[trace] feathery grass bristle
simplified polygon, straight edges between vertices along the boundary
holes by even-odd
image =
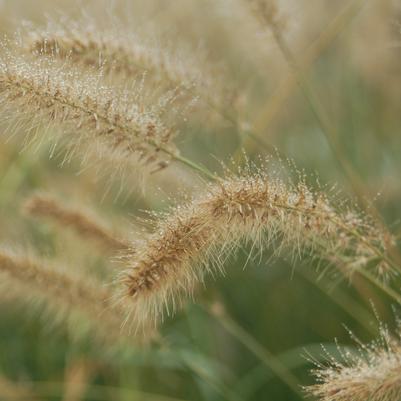
[[[399,335],[392,336],[386,327],[382,326],[380,332],[380,338],[368,344],[361,344],[356,352],[347,351],[339,347],[342,360],[337,360],[329,355],[329,364],[317,363],[317,367],[313,372],[319,383],[305,388],[306,392],[322,401],[398,401],[401,396],[401,343]]]
[[[240,176],[232,176],[208,187],[202,196],[185,205],[176,207],[166,216],[160,218],[152,235],[140,244],[135,244],[134,250],[125,257],[128,268],[121,279],[126,289],[124,294],[132,303],[134,310],[133,321],[156,319],[173,308],[181,294],[191,293],[196,282],[202,280],[206,272],[223,271],[225,257],[242,244],[247,242],[255,249],[261,251],[270,245],[274,245],[276,254],[284,249],[295,255],[302,253],[316,254],[330,261],[331,257],[343,255],[343,262],[348,268],[348,274],[364,265],[369,260],[376,257],[375,249],[384,250],[383,236],[377,228],[368,226],[357,213],[337,211],[323,193],[315,193],[304,184],[292,187],[279,178],[273,178],[262,172]],[[363,230],[364,241],[360,242],[359,230]]]
[[[128,241],[122,240],[103,224],[97,221],[89,212],[82,209],[74,208],[65,206],[62,202],[49,195],[43,194],[35,194],[27,199],[23,206],[23,210],[29,215],[36,217],[45,218],[53,220],[62,228],[69,227],[73,228],[83,239],[92,239],[104,248],[116,252],[129,247]]]
[[[174,48],[169,52],[163,49],[161,45],[152,47],[150,43],[149,38],[145,39],[124,30],[116,30],[115,23],[112,30],[108,29],[99,29],[96,24],[86,19],[79,21],[68,21],[50,22],[45,29],[31,29],[27,32],[24,42],[28,50],[38,56],[51,56],[86,66],[101,67],[114,74],[121,74],[127,77],[135,77],[140,73],[146,71],[162,79],[166,79],[175,86],[191,86],[200,81],[201,69],[197,71],[182,63],[183,57],[173,57]]]
[[[148,81],[155,82],[155,91],[160,87],[173,90],[179,89],[186,103],[194,103],[199,100],[209,108],[220,113],[228,113],[224,110],[235,96],[232,91],[222,85],[223,77],[222,66],[213,64],[199,47],[196,56],[175,42],[171,44],[160,38],[152,40],[143,35],[135,34],[128,29],[116,29],[116,24],[110,29],[99,28],[96,23],[87,18],[78,21],[50,21],[45,29],[32,28],[27,31],[23,39],[23,44],[29,52],[37,57],[50,57],[83,67],[90,67],[102,70],[106,77],[116,78],[122,80],[133,80],[145,73]]]
[[[163,167],[177,151],[173,143],[174,130],[165,126],[158,115],[164,112],[157,104],[147,107],[139,102],[141,87],[135,89],[118,91],[102,84],[101,74],[86,74],[82,71],[68,68],[57,63],[51,58],[42,58],[34,61],[28,57],[3,52],[0,61],[0,79],[1,107],[9,119],[16,118],[19,128],[25,120],[26,130],[37,135],[37,127],[52,129],[52,138],[58,130],[62,132],[53,141],[61,140],[69,144],[71,149],[70,154],[84,152],[83,159],[93,154],[98,158],[112,159],[117,164],[129,160],[137,163],[138,167],[145,168],[150,165],[152,169]]]
[[[113,294],[110,289],[85,275],[74,272],[69,269],[59,267],[51,267],[31,256],[25,255],[20,252],[14,252],[5,248],[0,250],[0,273],[3,290],[7,292],[7,297],[23,301],[28,305],[38,304],[53,317],[49,320],[52,325],[67,323],[67,326],[72,326],[72,333],[86,335],[90,334],[96,337],[101,341],[112,343],[124,338],[124,331],[121,326],[124,316],[124,311],[113,303]]]

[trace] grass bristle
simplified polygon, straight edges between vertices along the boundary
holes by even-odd
[[[122,326],[124,311],[113,304],[113,293],[109,288],[84,275],[60,267],[51,267],[31,256],[18,252],[11,251],[3,248],[0,252],[0,271],[3,290],[8,298],[14,298],[24,302],[32,307],[36,304],[40,304],[51,318],[46,320],[52,325],[64,325],[71,326],[72,332],[84,336],[90,335],[96,337],[100,342],[116,343],[128,333],[123,331]]]
[[[132,91],[124,90],[120,91],[107,87],[102,83],[101,74],[86,74],[82,71],[69,68],[60,65],[50,58],[35,60],[5,52],[0,59],[0,92],[2,97],[0,105],[10,120],[14,118],[21,126],[25,121],[26,131],[36,134],[38,127],[47,128],[53,127],[52,135],[61,130],[60,134],[53,138],[53,142],[62,141],[70,145],[71,153],[83,153],[83,158],[93,155],[101,159],[107,152],[107,158],[114,160],[115,164],[124,163],[127,159],[136,162],[138,167],[156,169],[166,165],[172,155],[178,152],[172,141],[175,131],[165,126],[158,116],[162,111],[157,106],[147,107],[139,102],[141,86]]]
[[[314,374],[319,383],[305,388],[308,393],[322,401],[399,401],[401,394],[401,346],[400,337],[391,335],[385,326],[381,326],[380,336],[377,340],[367,344],[361,344],[358,350],[354,352],[340,348],[341,361],[329,356],[329,364],[318,364]]]
[[[34,217],[44,218],[52,220],[58,224],[60,228],[69,227],[73,229],[85,240],[90,239],[94,241],[107,250],[116,252],[129,247],[128,242],[121,239],[103,224],[97,221],[95,217],[88,212],[83,210],[66,206],[59,200],[49,195],[43,194],[35,194],[26,200],[23,209],[26,213]]]
[[[242,244],[251,244],[251,250],[262,250],[272,245],[276,246],[275,253],[285,251],[295,255],[309,253],[327,259],[342,256],[349,274],[377,256],[374,249],[384,250],[383,234],[373,226],[369,227],[357,213],[337,211],[323,193],[315,193],[302,183],[295,187],[287,186],[283,180],[260,173],[241,176],[232,176],[208,187],[203,195],[189,203],[175,208],[166,216],[160,218],[152,236],[141,244],[136,244],[133,251],[125,257],[129,268],[120,280],[126,289],[123,296],[133,303],[133,323],[160,318],[164,312],[173,310],[181,295],[192,293],[195,284],[208,272],[223,271],[225,257]],[[360,241],[359,235],[365,239]]]
[[[127,29],[115,29],[119,24],[113,23],[113,29],[98,27],[95,22],[87,18],[83,18],[78,21],[65,20],[59,21],[50,21],[46,28],[30,28],[23,37],[23,44],[29,52],[37,57],[51,57],[83,67],[101,68],[105,75],[124,80],[132,80],[145,73],[148,79],[160,86],[172,89],[177,88],[184,88],[188,93],[189,97],[200,97],[214,107],[218,105],[223,107],[226,100],[231,96],[228,91],[223,89],[218,79],[223,77],[221,67],[213,65],[201,49],[194,55],[177,44],[164,41],[160,38],[152,40],[148,37],[131,32]]]

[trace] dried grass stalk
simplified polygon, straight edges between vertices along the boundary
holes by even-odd
[[[58,200],[48,195],[42,194],[36,194],[29,198],[25,203],[23,208],[26,213],[32,216],[43,218],[48,218],[56,222],[61,228],[69,227],[73,228],[83,239],[87,240],[88,238],[95,241],[108,250],[115,251],[129,248],[128,242],[121,239],[103,224],[97,221],[95,217],[88,212],[81,209],[73,209],[65,206]]]
[[[157,318],[163,314],[164,309],[175,308],[176,300],[183,294],[192,292],[195,283],[202,279],[206,272],[223,271],[225,258],[242,243],[250,243],[253,249],[263,250],[269,244],[275,244],[277,253],[285,248],[295,256],[305,251],[309,254],[318,255],[327,259],[342,254],[349,273],[365,264],[368,260],[377,257],[376,248],[382,251],[385,246],[382,234],[375,227],[370,225],[354,212],[338,213],[323,193],[314,193],[302,183],[296,187],[289,187],[280,179],[270,177],[261,172],[238,177],[230,177],[217,184],[210,185],[204,195],[183,206],[179,206],[166,216],[160,218],[152,236],[134,247],[133,251],[127,255],[126,261],[129,267],[121,279],[125,288],[124,297],[132,300],[134,322]]]

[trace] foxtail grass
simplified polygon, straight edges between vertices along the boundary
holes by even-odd
[[[35,217],[53,220],[61,228],[70,227],[80,236],[85,240],[89,239],[94,241],[107,250],[116,252],[129,247],[128,241],[121,239],[102,223],[98,221],[92,214],[85,210],[66,206],[59,200],[47,194],[35,194],[26,200],[23,206],[23,211],[29,215]]]
[[[196,284],[204,279],[205,273],[224,272],[224,262],[227,256],[244,244],[251,244],[251,253],[255,250],[262,251],[272,245],[276,254],[285,250],[295,256],[307,254],[334,261],[336,255],[342,254],[347,262],[346,273],[350,275],[356,270],[363,268],[370,260],[378,260],[375,264],[389,271],[391,267],[378,257],[386,252],[383,234],[355,211],[337,211],[324,193],[316,193],[303,184],[289,186],[281,179],[271,177],[263,172],[228,177],[207,187],[202,195],[187,204],[178,206],[157,221],[154,234],[140,243],[135,244],[132,252],[128,252],[125,259],[128,269],[120,279],[125,289],[122,296],[133,304],[133,322],[152,319],[156,321],[166,313],[172,313],[183,294],[192,294]]]
[[[127,77],[135,77],[144,71],[148,72],[170,82],[175,86],[191,86],[200,79],[201,68],[198,73],[192,72],[188,65],[183,65],[182,60],[179,56],[175,57],[160,46],[151,46],[150,41],[139,37],[124,30],[116,30],[115,25],[113,30],[100,29],[92,22],[85,19],[78,21],[66,21],[50,22],[45,29],[29,29],[24,39],[24,44],[28,51],[37,56],[50,56],[65,60],[85,66],[102,67],[107,71],[116,74],[121,74]]]
[[[50,21],[46,28],[30,28],[23,37],[24,48],[37,57],[51,57],[84,67],[101,68],[107,75],[128,80],[135,79],[145,72],[149,79],[154,80],[160,85],[172,88],[184,88],[195,96],[203,98],[214,107],[224,102],[224,97],[229,95],[221,87],[221,83],[211,77],[223,75],[217,66],[211,67],[212,63],[208,62],[205,54],[199,56],[200,51],[195,55],[183,49],[177,49],[177,44],[160,43],[160,39],[152,41],[121,27],[115,28],[121,24],[113,23],[113,29],[101,29],[94,22],[87,18],[83,18],[78,21],[65,20],[59,21]]]
[[[318,383],[306,388],[307,392],[311,395],[322,401],[398,401],[401,396],[401,344],[399,335],[392,336],[386,328],[382,326],[380,338],[368,344],[361,343],[357,352],[353,352],[339,349],[342,357],[340,361],[328,355],[328,364],[317,363],[317,368],[313,371]]]
[[[74,339],[89,336],[102,343],[114,346],[125,341],[129,342],[128,331],[124,331],[122,325],[125,312],[113,303],[113,294],[111,290],[88,276],[59,267],[51,267],[47,264],[31,256],[2,248],[0,252],[0,270],[2,291],[6,292],[6,300],[14,299],[28,306],[28,310],[38,306],[45,312],[47,325],[55,327],[62,326],[70,328]]]
[[[0,105],[7,117],[17,121],[16,126],[23,126],[35,136],[39,128],[50,130],[55,142],[60,141],[68,143],[72,153],[84,153],[83,159],[93,154],[100,158],[106,154],[108,159],[113,159],[116,164],[127,159],[134,160],[139,167],[152,166],[151,169],[163,167],[178,152],[172,141],[175,131],[165,126],[157,114],[164,112],[161,100],[159,105],[146,107],[139,100],[141,88],[118,91],[104,85],[100,76],[95,74],[86,74],[81,70],[76,70],[60,65],[50,58],[44,58],[37,60],[3,51],[0,61],[0,89],[1,97]]]

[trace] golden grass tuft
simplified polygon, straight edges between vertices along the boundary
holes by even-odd
[[[285,249],[295,255],[306,253],[324,258],[329,261],[342,255],[344,264],[350,274],[378,256],[376,252],[384,252],[385,243],[381,232],[363,220],[356,212],[339,212],[330,203],[324,193],[315,193],[303,183],[293,187],[286,185],[284,181],[260,172],[229,177],[216,184],[209,185],[203,195],[185,205],[178,206],[158,221],[153,235],[133,247],[133,251],[127,254],[126,260],[129,267],[120,279],[125,287],[124,297],[132,301],[134,322],[152,319],[156,321],[166,311],[171,312],[182,294],[192,293],[195,284],[203,279],[205,273],[224,270],[224,261],[235,249],[246,243],[251,244],[251,252],[256,249],[261,251],[271,244],[277,254]]]
[[[320,400],[325,401],[398,401],[401,396],[401,344],[399,336],[391,336],[386,328],[382,327],[379,339],[369,344],[361,344],[357,352],[347,351],[340,349],[343,361],[338,361],[331,357],[329,365],[318,364],[314,374],[319,383],[305,388],[307,392]]]
[[[166,111],[160,106],[147,107],[139,102],[141,87],[136,89],[119,91],[103,85],[101,74],[86,74],[79,69],[75,70],[59,64],[49,57],[37,60],[3,51],[0,61],[0,92],[2,97],[0,105],[10,120],[13,116],[20,126],[25,120],[26,130],[36,134],[38,127],[47,128],[52,127],[52,136],[61,129],[60,139],[71,146],[71,153],[84,151],[83,159],[93,154],[101,159],[106,153],[108,159],[112,158],[117,164],[128,159],[136,162],[138,167],[152,166],[153,169],[165,166],[169,159],[178,152],[172,141],[174,130],[165,126],[157,114]],[[163,108],[169,106],[166,98]]]
[[[51,267],[40,261],[30,256],[26,256],[6,249],[0,249],[0,270],[2,291],[6,292],[6,300],[14,299],[24,302],[29,306],[28,310],[32,309],[35,305],[39,305],[46,313],[51,315],[51,319],[45,319],[48,324],[55,325],[66,325],[71,328],[71,334],[76,337],[89,335],[104,343],[115,345],[129,338],[128,331],[124,331],[122,324],[125,313],[120,307],[115,305],[113,301],[113,292],[107,287],[84,275],[73,272],[69,269],[57,267]]]
[[[111,251],[118,251],[129,247],[128,241],[121,239],[103,224],[97,221],[89,212],[84,210],[65,206],[62,202],[49,195],[43,194],[35,194],[26,200],[23,206],[23,210],[30,216],[48,219],[52,220],[62,228],[69,227],[73,229],[85,240],[90,239],[98,243],[104,249]]]
[[[117,82],[134,80],[142,75],[146,75],[146,80],[155,83],[155,90],[162,88],[179,91],[184,104],[194,107],[198,101],[208,108],[225,118],[234,119],[225,108],[232,108],[236,95],[232,89],[224,87],[224,68],[210,61],[205,51],[199,47],[195,55],[179,42],[169,43],[161,38],[156,37],[152,40],[144,35],[135,34],[121,24],[114,22],[113,29],[102,28],[89,18],[85,17],[77,21],[66,20],[50,21],[46,28],[30,28],[23,37],[23,47],[30,53],[36,57],[51,57],[79,67],[101,69],[106,77],[114,78],[113,83]]]
[[[120,74],[128,78],[136,77],[139,73],[147,72],[155,78],[167,81],[174,86],[192,86],[201,81],[202,71],[201,67],[196,70],[189,62],[184,63],[184,57],[174,53],[173,47],[168,50],[161,45],[151,45],[149,38],[145,39],[125,30],[113,28],[112,30],[99,28],[96,23],[84,18],[79,21],[68,21],[50,22],[45,29],[31,29],[25,34],[24,43],[28,51],[37,56],[50,56],[74,63],[97,68],[102,67],[106,71],[117,75]],[[185,61],[189,61],[187,56]]]

